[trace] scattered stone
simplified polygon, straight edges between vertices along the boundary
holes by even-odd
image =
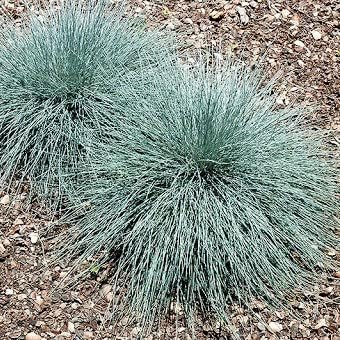
[[[175,25],[171,22],[170,21],[167,25],[167,28],[171,30],[175,30]]]
[[[71,304],[71,308],[75,310],[79,307],[79,304],[75,302]]]
[[[262,322],[259,322],[258,324],[257,322],[257,326],[259,330],[264,331],[265,331],[266,327],[265,326]]]
[[[241,23],[245,25],[249,23],[249,18],[248,16],[245,8],[240,6],[237,6],[236,9],[237,13],[238,12],[240,19]]]
[[[304,67],[305,65],[303,61],[299,59],[298,61],[297,59],[297,62],[300,67]]]
[[[337,272],[333,275],[337,278],[340,278],[340,272]]]
[[[6,289],[5,294],[6,295],[13,295],[14,293],[13,289]]]
[[[9,195],[6,195],[2,197],[0,201],[0,204],[4,205],[8,205],[10,203],[10,199]]]
[[[314,29],[311,33],[314,39],[316,40],[320,40],[322,37],[321,33],[319,31],[315,30]]]
[[[297,39],[294,43],[295,45],[301,48],[304,48],[305,46],[305,45],[302,41],[298,40]]]
[[[18,298],[19,301],[22,301],[26,299],[27,297],[27,295],[25,294],[18,294],[17,298]]]
[[[18,219],[17,217],[13,223],[15,226],[18,225],[24,225],[24,223],[22,219],[18,217]]]
[[[218,21],[220,20],[224,17],[225,13],[226,12],[213,10],[210,14],[210,18],[213,20]]]
[[[283,9],[281,13],[282,17],[285,19],[287,19],[290,14],[290,13],[287,9]]]
[[[2,244],[6,247],[11,245],[11,242],[6,238],[5,238],[2,243],[4,243]]]
[[[63,338],[64,337],[68,338],[72,336],[71,333],[67,332],[63,332],[60,334]]]
[[[270,322],[268,325],[269,330],[273,333],[281,332],[283,329],[283,328],[282,324],[281,324],[277,322]]]
[[[317,330],[323,327],[327,327],[327,325],[325,319],[320,319],[317,324],[317,325],[313,328]]]
[[[249,4],[250,6],[254,8],[258,8],[259,6],[259,4],[255,1],[251,1]]]
[[[6,250],[5,246],[1,243],[0,244],[0,253],[5,253],[6,251]]]
[[[101,287],[103,288],[101,288],[99,293],[101,297],[107,299],[108,294],[112,291],[112,285],[106,284]]]
[[[334,288],[333,286],[329,286],[329,287],[324,288],[320,294],[321,296],[321,294],[323,295],[327,295],[331,294]]]
[[[109,302],[113,301],[113,294],[114,293],[110,292],[106,295],[106,300]]]
[[[68,274],[68,272],[63,272],[65,271],[62,272],[59,274],[60,278],[65,278]]]
[[[29,333],[28,333],[25,338],[25,340],[41,340],[41,336],[33,332]]]
[[[34,233],[30,233],[30,239],[32,244],[36,244],[38,241],[38,234],[33,232]]]
[[[298,15],[296,14],[295,13],[290,21],[295,27],[298,26],[299,26],[300,19]]]
[[[68,322],[68,330],[70,333],[74,333],[75,331],[75,327],[73,323],[72,322]]]
[[[330,250],[326,253],[330,256],[335,256],[336,255],[336,251],[333,249],[328,249]]]
[[[94,338],[93,332],[87,331],[85,331],[84,334],[84,339],[90,339]]]
[[[61,309],[57,309],[56,311],[55,309],[54,315],[55,317],[59,317],[62,313],[62,310]]]
[[[43,298],[39,295],[37,295],[35,299],[36,302],[40,307],[44,302]]]

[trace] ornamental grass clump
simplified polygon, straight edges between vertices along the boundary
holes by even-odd
[[[254,298],[263,299],[273,306],[284,306],[296,290],[309,288],[315,279],[318,268],[330,269],[335,265],[323,252],[328,247],[334,247],[336,242],[334,235],[336,204],[335,172],[322,142],[322,135],[305,126],[302,118],[307,109],[298,107],[277,110],[271,84],[263,85],[263,80],[258,71],[250,71],[237,63],[230,63],[223,68],[202,66],[190,71],[173,69],[167,79],[145,74],[149,78],[148,97],[131,91],[129,102],[120,113],[104,144],[94,143],[86,165],[76,173],[79,181],[74,193],[87,207],[84,215],[69,229],[62,253],[67,258],[76,257],[79,264],[85,259],[92,258],[98,265],[109,260],[114,267],[112,281],[122,302],[113,317],[134,316],[143,326],[152,324],[173,309],[183,309],[189,321],[199,313],[228,322],[228,303],[235,302],[250,306]]]
[[[115,97],[125,97],[119,80],[129,73],[130,80],[137,79],[139,70],[155,66],[167,53],[166,43],[159,42],[160,33],[146,31],[140,21],[122,18],[121,9],[113,10],[103,1],[69,1],[61,2],[60,7],[49,5],[40,13],[32,12],[21,29],[8,25],[0,31],[0,180],[1,187],[9,185],[13,178],[21,180],[29,179],[33,192],[43,195],[59,197],[61,179],[66,169],[76,165],[80,154],[86,149],[87,139],[98,138],[114,111]]]

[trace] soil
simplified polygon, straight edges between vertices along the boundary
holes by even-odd
[[[338,159],[340,154],[340,82],[339,61],[340,57],[339,4],[336,0],[265,0],[249,1],[197,0],[193,1],[175,0],[134,0],[127,3],[127,11],[145,19],[150,28],[165,29],[172,31],[179,37],[182,57],[194,56],[202,49],[212,50],[218,60],[230,55],[240,57],[250,64],[261,64],[270,76],[279,72],[283,75],[276,90],[280,94],[277,104],[283,107],[293,102],[313,102],[318,108],[308,119],[316,128],[327,129],[329,145]],[[53,267],[45,267],[45,255],[51,248],[49,240],[40,240],[38,231],[50,223],[50,218],[45,210],[37,204],[32,205],[29,210],[23,208],[26,197],[25,193],[8,195],[0,193],[0,339],[138,339],[139,327],[115,327],[105,322],[112,299],[111,288],[107,283],[105,270],[79,282],[76,286],[62,292],[55,289],[62,281],[69,269],[61,264]],[[300,318],[294,317],[281,310],[271,311],[261,301],[255,302],[255,310],[260,319],[241,308],[231,306],[231,317],[234,331],[243,339],[326,339],[340,340],[340,323],[339,294],[340,272],[335,272],[325,280],[325,285],[321,285],[290,302],[293,311],[300,311]],[[193,334],[185,324],[176,328],[174,319],[170,316],[160,329],[148,335],[145,339],[193,339]],[[200,321],[196,328],[196,338],[201,339],[228,339],[231,333],[219,327]],[[1,8],[20,24],[22,14],[25,10],[21,1],[6,1],[0,1]],[[336,251],[330,251],[329,256],[340,256]]]

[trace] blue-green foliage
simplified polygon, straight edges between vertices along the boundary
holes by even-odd
[[[0,183],[2,187],[10,182],[14,175],[20,178],[30,178],[34,192],[51,195],[51,186],[57,195],[60,188],[60,179],[67,168],[76,164],[82,151],[87,144],[87,140],[98,137],[112,115],[116,96],[121,96],[120,79],[127,74],[137,74],[130,77],[131,81],[138,78],[140,70],[154,66],[166,53],[166,43],[159,42],[160,34],[146,31],[138,21],[122,18],[120,11],[113,12],[101,1],[89,1],[85,3],[78,1],[66,1],[60,9],[50,7],[40,15],[32,13],[22,29],[7,26],[1,31],[0,38]]]
[[[77,256],[79,261],[92,256],[99,262],[108,260],[115,254],[119,254],[113,282],[118,282],[123,293],[124,315],[134,315],[143,325],[151,323],[163,315],[174,301],[184,308],[189,319],[198,311],[215,314],[224,321],[229,317],[226,312],[229,301],[238,301],[248,304],[255,297],[261,297],[272,304],[284,304],[293,292],[293,288],[307,289],[314,280],[314,272],[321,263],[326,268],[332,268],[332,262],[324,256],[324,248],[336,245],[332,232],[336,210],[335,191],[335,173],[323,148],[321,134],[303,126],[301,119],[306,109],[298,107],[277,111],[271,85],[263,86],[259,73],[250,71],[237,64],[230,63],[224,69],[199,67],[191,72],[172,67],[167,78],[145,73],[144,77],[148,79],[147,95],[130,91],[128,104],[124,103],[115,117],[116,121],[104,143],[94,143],[86,165],[74,173],[80,179],[73,192],[83,203],[90,202],[91,207],[70,230],[62,255]],[[126,283],[126,291],[121,286],[122,281]]]

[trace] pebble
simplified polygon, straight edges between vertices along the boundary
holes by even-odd
[[[41,340],[41,336],[33,332],[29,333],[28,333],[25,338],[25,340]]]
[[[237,13],[238,12],[240,19],[241,23],[245,25],[248,24],[249,20],[249,18],[247,14],[246,9],[240,6],[237,6],[236,9]]]
[[[63,337],[68,337],[66,338],[71,337],[71,333],[67,332],[62,332],[60,335]]]
[[[316,40],[320,40],[322,37],[321,33],[318,31],[314,30],[311,32],[314,39]]]
[[[24,225],[24,223],[22,219],[20,218],[16,218],[13,224],[16,226],[17,225]]]
[[[301,48],[304,48],[305,46],[303,42],[299,40],[296,40],[294,43],[295,45]]]
[[[173,30],[175,29],[175,25],[171,22],[169,22],[167,26],[168,29]]]
[[[74,333],[75,331],[75,327],[73,323],[72,322],[68,322],[68,330],[70,333]]]
[[[93,332],[87,331],[85,331],[84,334],[84,338],[86,339],[90,339],[94,338]]]
[[[13,289],[6,289],[5,294],[8,295],[13,295],[14,293]]]
[[[313,328],[317,330],[323,327],[327,327],[327,325],[325,319],[320,319],[317,324],[317,325]]]
[[[78,308],[79,304],[75,302],[71,304],[71,308],[75,310]]]
[[[290,13],[287,9],[283,9],[285,10],[282,10],[281,14],[284,19],[288,19],[287,18],[290,14]]]
[[[112,290],[112,285],[106,284],[100,289],[100,296],[104,298],[107,298],[107,296]]]
[[[10,199],[9,195],[6,195],[2,197],[0,201],[0,204],[7,205],[10,203]]]
[[[260,322],[257,324],[258,329],[262,331],[264,331],[266,328],[264,324]]]
[[[34,233],[30,233],[30,239],[32,244],[36,244],[38,240],[38,234],[33,232]]]
[[[11,243],[8,239],[4,239],[3,241],[3,245],[6,247],[11,245]]]
[[[18,298],[19,301],[22,301],[26,299],[27,297],[27,295],[25,294],[18,294],[17,298]]]
[[[279,332],[283,330],[283,328],[282,324],[281,324],[277,322],[270,322],[268,325],[270,331],[274,333],[275,333]]]

